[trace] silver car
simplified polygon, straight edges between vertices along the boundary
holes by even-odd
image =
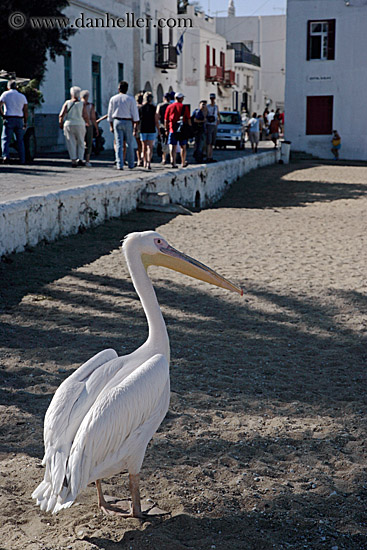
[[[246,139],[246,128],[238,111],[220,111],[220,118],[221,122],[219,123],[217,128],[216,147],[225,148],[228,146],[235,146],[239,150],[244,148]]]

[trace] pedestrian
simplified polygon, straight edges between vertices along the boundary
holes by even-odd
[[[97,125],[96,114],[94,104],[89,102],[90,91],[86,90],[82,90],[80,94],[81,100],[85,104],[89,120],[89,124],[86,128],[85,137],[85,167],[91,167],[90,158],[92,150],[93,142],[93,136],[94,130],[97,138],[99,134],[98,123]]]
[[[116,169],[123,170],[124,163],[123,152],[123,145],[125,140],[127,147],[127,162],[130,169],[134,169],[134,136],[139,119],[139,115],[137,105],[135,100],[132,96],[127,95],[128,85],[127,81],[121,81],[118,88],[119,93],[110,98],[108,110],[108,120],[110,124],[110,129],[114,134],[116,142]]]
[[[159,119],[156,108],[153,104],[153,96],[151,92],[145,92],[144,95],[143,104],[140,109],[140,134],[142,143],[143,163],[144,168],[151,169],[151,161],[153,154],[153,147],[156,136],[159,131]]]
[[[213,158],[213,148],[215,144],[217,132],[217,127],[220,121],[220,116],[218,107],[215,102],[216,100],[216,93],[210,93],[210,102],[207,106],[206,131],[207,157],[207,163],[216,162]]]
[[[10,161],[10,145],[14,132],[16,136],[19,156],[21,164],[25,164],[24,132],[27,126],[28,112],[28,103],[25,95],[16,90],[16,80],[9,80],[7,84],[7,91],[3,92],[0,97],[0,112],[4,119],[1,141],[2,145],[2,159],[5,164]]]
[[[195,145],[193,155],[195,159],[198,163],[202,163],[204,159],[204,150],[206,129],[207,109],[207,100],[202,100],[199,104],[199,108],[195,109],[192,115],[192,121],[193,131],[195,139]]]
[[[275,115],[275,116],[272,120],[269,127],[270,133],[270,137],[274,144],[274,148],[277,148],[277,141],[279,137],[279,134],[281,130],[280,121],[278,115]]]
[[[59,115],[59,126],[63,129],[67,148],[72,163],[72,167],[83,166],[85,165],[84,160],[85,146],[84,141],[86,130],[86,126],[89,127],[89,119],[86,106],[84,102],[80,101],[80,95],[81,89],[76,86],[70,87],[70,96],[71,98],[64,103]]]
[[[275,116],[275,113],[273,108],[267,115],[267,120],[269,127],[271,122]]]
[[[248,125],[248,130],[249,140],[251,144],[252,152],[257,153],[259,140],[260,138],[260,122],[258,118],[257,119],[257,114],[258,113],[254,112],[251,119],[249,120]]]
[[[264,125],[267,126],[268,124],[268,117],[269,111],[268,107],[265,107],[263,114]]]
[[[332,147],[331,152],[333,153],[334,157],[335,160],[339,160],[339,151],[341,147],[341,138],[337,130],[333,130],[332,143]]]
[[[165,114],[166,110],[170,103],[170,94],[166,93],[163,98],[163,102],[157,105],[157,112],[159,119],[159,139],[161,146],[162,164],[165,165],[166,163],[166,156],[169,151],[169,147],[167,142],[168,136],[166,131],[164,122]]]
[[[186,160],[187,137],[187,126],[191,124],[188,107],[183,104],[184,95],[178,91],[175,95],[175,102],[170,104],[165,111],[165,127],[168,132],[168,142],[170,150],[170,159],[172,168],[177,168],[176,159],[177,144],[179,143],[181,148],[181,166],[185,168],[188,164]]]
[[[135,136],[137,148],[137,165],[138,167],[142,166],[143,162],[142,151],[142,144],[140,136],[140,109],[143,103],[143,100],[144,92],[139,91],[135,96],[135,99],[137,104],[139,115],[139,121],[137,125],[136,124],[136,129]],[[126,143],[124,140],[124,158],[125,160],[126,152]]]

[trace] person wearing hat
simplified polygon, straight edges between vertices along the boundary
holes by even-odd
[[[213,158],[213,147],[215,144],[217,131],[217,127],[220,121],[220,116],[218,107],[215,102],[216,100],[216,93],[210,93],[210,103],[207,107],[206,128],[207,157],[207,163],[214,162],[216,161]]]
[[[183,103],[184,95],[180,92],[176,92],[175,97],[176,101],[168,106],[165,112],[165,128],[168,133],[168,142],[170,150],[170,157],[172,168],[177,168],[176,157],[177,143],[179,143],[181,148],[181,166],[185,168],[188,164],[186,161],[186,156],[187,138],[184,133],[185,125],[191,125],[190,114],[187,107]],[[182,122],[179,135],[176,133],[179,128],[180,122]]]

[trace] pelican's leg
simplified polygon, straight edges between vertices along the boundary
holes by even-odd
[[[132,498],[131,516],[139,518],[143,517],[141,509],[140,492],[139,488],[140,476],[139,474],[133,475],[135,474],[129,474],[129,486]]]
[[[123,510],[107,502],[104,497],[102,490],[101,484],[101,480],[96,480],[96,485],[98,497],[98,506],[104,514],[109,515],[118,515],[124,517],[131,517],[132,513],[126,510]]]

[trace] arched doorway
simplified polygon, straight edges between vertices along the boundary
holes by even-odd
[[[150,83],[151,82],[147,81],[144,86],[144,91],[147,92],[152,92],[152,88]]]
[[[161,84],[160,83],[157,87],[157,103],[159,103],[163,102],[163,88]]]

